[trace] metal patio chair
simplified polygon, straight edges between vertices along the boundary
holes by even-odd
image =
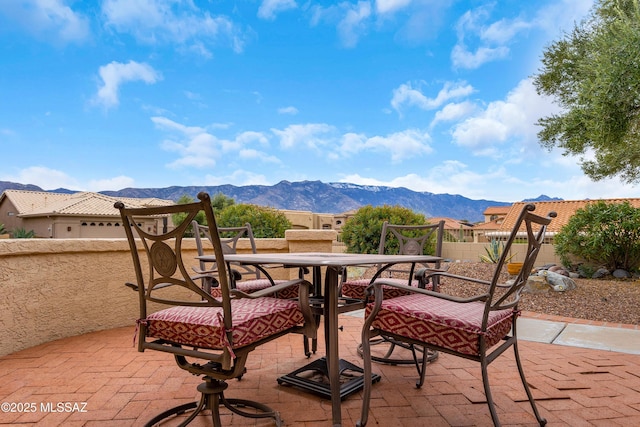
[[[489,364],[511,346],[514,351],[517,368],[525,391],[538,423],[542,426],[546,424],[546,420],[539,413],[525,377],[523,367],[519,357],[516,324],[520,294],[527,281],[541,247],[548,224],[557,215],[553,211],[546,218],[533,213],[534,205],[528,203],[522,210],[510,234],[491,281],[469,278],[440,271],[427,272],[425,280],[449,277],[481,285],[485,291],[471,298],[460,298],[418,287],[402,285],[385,279],[379,279],[373,283],[374,301],[366,306],[366,318],[362,332],[364,370],[365,374],[362,413],[357,425],[363,427],[368,421],[372,371],[370,339],[377,336],[417,345],[440,352],[480,362],[485,395],[494,425],[500,426],[498,415],[492,398],[487,369]],[[516,238],[527,240],[527,249],[521,271],[512,283],[500,284],[499,278],[512,244]],[[409,294],[387,300],[384,296],[383,286],[390,286]],[[423,363],[416,387],[420,388],[424,383],[427,364]],[[424,352],[425,362],[428,355]]]
[[[251,266],[234,264],[229,267],[233,273],[231,277],[231,288],[250,293],[264,289],[285,282],[285,280],[275,280],[265,272]],[[217,227],[224,254],[237,254],[237,246],[240,239],[245,237],[249,241],[252,253],[257,253],[257,247],[250,222],[238,227]],[[220,290],[215,287],[215,276],[217,272],[217,263],[207,266],[206,261],[200,260],[198,268],[192,268],[202,279],[205,290],[215,296],[220,297]],[[212,243],[208,225],[200,225],[195,219],[192,224],[198,255],[205,255],[205,246],[203,239],[207,239],[210,247]],[[292,286],[278,292],[277,297],[282,298],[297,298],[298,286]]]
[[[216,223],[208,193],[200,193],[196,203],[144,208],[126,208],[121,201],[115,204],[121,215],[131,252],[136,281],[127,285],[137,290],[139,300],[138,351],[153,350],[173,355],[180,368],[202,377],[203,381],[197,388],[200,395],[200,401],[180,405],[165,411],[150,420],[147,425],[154,425],[165,419],[191,412],[181,425],[186,425],[204,410],[209,410],[213,426],[221,427],[220,410],[223,406],[233,413],[250,418],[272,418],[277,426],[281,425],[280,415],[268,406],[251,400],[226,398],[224,393],[230,379],[238,379],[245,375],[245,365],[250,353],[259,346],[289,333],[300,333],[314,338],[316,331],[308,300],[310,283],[302,279],[297,279],[249,294],[230,287],[230,274],[224,262],[224,252],[216,229]],[[191,277],[191,265],[196,262],[191,254],[187,259],[183,253],[183,241],[194,217],[202,210],[206,216],[215,256],[218,260],[216,280],[221,296],[217,298],[206,292]],[[172,230],[159,232],[146,225],[159,217],[183,214],[186,219]],[[300,287],[299,300],[274,298],[273,294],[296,283]],[[158,303],[165,307],[153,313]]]
[[[386,220],[382,227],[378,253],[384,254],[389,252],[387,243],[391,235],[397,242],[398,246],[397,253],[403,255],[424,254],[429,246],[434,247],[431,254],[441,258],[444,232],[444,220],[434,224],[414,225],[404,225],[390,224]],[[381,279],[397,284],[430,289],[437,292],[438,278],[427,284],[423,278],[427,271],[440,268],[440,261],[430,265],[424,265],[422,269],[415,271],[397,266],[379,273],[370,279],[344,279],[341,285],[341,294],[345,297],[364,300],[366,298],[367,290],[373,281]],[[420,374],[423,359],[422,355],[423,347],[412,344],[395,340],[391,338],[382,336],[373,338],[370,345],[384,346],[385,350],[371,356],[372,360],[381,363],[399,365],[414,364]],[[386,299],[406,295],[409,293],[399,288],[384,285],[382,288]],[[397,355],[399,347],[411,351],[411,358],[406,355]],[[438,352],[430,351],[427,359],[430,363],[438,357]],[[358,348],[358,352],[362,357],[362,343]]]

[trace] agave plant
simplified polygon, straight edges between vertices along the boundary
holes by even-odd
[[[485,247],[486,255],[480,255],[480,260],[484,263],[498,263],[498,262],[504,251],[505,246],[504,242],[494,239],[492,239],[488,247]],[[508,262],[517,254],[513,254],[506,259],[506,262]]]
[[[14,229],[12,233],[11,232],[13,238],[34,238],[36,233],[32,230],[27,230],[23,228],[17,228],[15,229]]]

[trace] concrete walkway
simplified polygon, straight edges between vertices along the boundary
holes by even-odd
[[[569,321],[558,321],[530,318],[525,315],[518,320],[518,338],[523,340],[593,349],[612,351],[633,354],[640,354],[640,329],[627,325],[629,327],[615,327],[592,324],[573,323]]]

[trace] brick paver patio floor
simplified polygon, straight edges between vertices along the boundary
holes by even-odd
[[[139,426],[158,413],[170,407],[196,399],[196,387],[200,380],[177,367],[170,355],[151,351],[139,354],[133,346],[134,327],[124,327],[58,340],[0,358],[0,400],[3,404],[0,420],[1,425],[76,426]],[[521,341],[520,348],[527,375],[540,409],[550,426],[640,426],[640,356],[627,354]],[[478,363],[442,355],[429,367],[426,382],[422,389],[415,389],[416,371],[412,366],[390,366],[374,364],[374,371],[382,376],[382,381],[374,386],[369,426],[492,426],[484,396]],[[331,406],[329,401],[287,386],[278,386],[276,378],[307,363],[302,350],[302,337],[290,335],[271,342],[252,353],[247,367],[248,371],[241,381],[231,381],[225,396],[253,399],[270,405],[280,412],[286,426],[316,427],[331,425]],[[536,425],[519,380],[511,352],[509,351],[490,366],[490,378],[502,425]],[[344,315],[340,318],[345,331],[340,332],[341,357],[359,364],[361,359],[355,354],[363,318]],[[354,426],[361,409],[361,393],[355,393],[344,400],[342,406],[343,426]],[[224,412],[223,423],[230,426],[273,426],[268,420],[249,420]],[[53,412],[58,402],[69,403],[61,412]],[[199,418],[192,425],[209,425],[206,418]],[[7,402],[14,409],[19,412],[7,412]]]

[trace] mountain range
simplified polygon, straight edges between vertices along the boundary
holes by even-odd
[[[325,183],[318,181],[306,181],[296,182],[282,181],[272,186],[257,185],[239,186],[228,185],[212,186],[174,186],[163,188],[127,188],[116,191],[102,191],[98,193],[116,197],[157,198],[175,201],[185,195],[195,198],[199,191],[205,191],[213,195],[221,193],[239,203],[248,203],[280,209],[311,211],[317,213],[326,213],[335,214],[357,209],[366,205],[378,206],[383,205],[399,205],[431,217],[445,217],[472,222],[484,221],[483,213],[487,207],[511,205],[511,203],[489,200],[473,200],[460,195],[440,194],[413,191],[406,188],[398,188],[382,186],[366,186],[344,183]],[[34,185],[0,181],[0,192],[9,189],[36,191],[46,191]],[[542,195],[534,199],[527,199],[526,201],[562,200]],[[75,193],[76,191],[60,188],[48,192],[63,193]]]

